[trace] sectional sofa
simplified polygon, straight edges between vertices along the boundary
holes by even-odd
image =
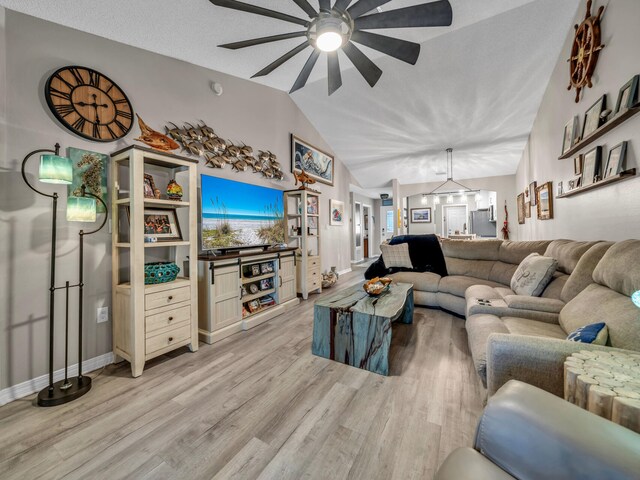
[[[640,351],[640,310],[631,302],[630,295],[640,289],[640,239],[620,242],[583,242],[567,240],[520,242],[493,240],[468,241],[443,239],[442,244],[448,275],[442,276],[432,272],[402,271],[390,275],[395,281],[413,283],[415,304],[430,307],[438,307],[466,318],[469,346],[478,373],[490,396],[510,379],[520,380],[561,396],[563,385],[562,371],[565,357],[582,349],[615,348]],[[511,279],[521,261],[533,252],[556,259],[558,266],[553,278],[539,297],[516,295],[510,288]],[[609,330],[609,340],[605,347],[566,341],[567,334],[583,325],[605,321]]]

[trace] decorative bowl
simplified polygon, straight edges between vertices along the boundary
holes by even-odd
[[[376,277],[364,283],[363,288],[368,295],[373,297],[377,297],[388,291],[391,285],[392,279],[385,277],[380,278]]]
[[[149,263],[145,264],[145,284],[158,284],[171,282],[176,279],[180,269],[174,262],[156,262],[154,263]]]

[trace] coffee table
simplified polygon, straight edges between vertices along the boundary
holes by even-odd
[[[312,353],[316,355],[383,375],[388,375],[389,367],[389,351],[392,334],[391,323],[396,320],[408,324],[413,322],[414,303],[413,298],[413,285],[404,283],[392,283],[389,290],[378,297],[371,297],[364,292],[361,284],[339,291],[335,294],[315,302]]]

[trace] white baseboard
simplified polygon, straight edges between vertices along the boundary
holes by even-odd
[[[0,391],[0,406],[32,394],[39,391],[47,386],[49,381],[49,375],[45,374],[35,378],[7,388]],[[83,374],[93,371],[113,363],[113,353],[111,352],[83,361]],[[68,376],[76,376],[78,372],[78,364],[68,366]],[[64,378],[64,369],[54,371],[54,382]]]
[[[353,270],[350,268],[345,269],[340,271],[337,271],[338,275],[343,275],[351,272]]]

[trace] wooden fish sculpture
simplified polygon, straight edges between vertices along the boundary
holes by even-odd
[[[274,178],[276,178],[278,180],[282,180],[284,179],[284,175],[282,171],[278,170],[274,171]]]
[[[246,156],[250,156],[253,152],[253,148],[244,144],[240,147],[240,151],[242,155]]]
[[[224,145],[219,139],[215,138],[214,139],[210,138],[203,143],[203,145],[208,151],[216,154],[224,152],[225,148]]]
[[[243,160],[238,160],[234,162],[233,163],[233,169],[237,170],[238,171],[246,171],[247,169],[247,163]]]
[[[203,124],[202,125],[198,124],[198,128],[202,134],[206,137],[213,139],[214,138],[218,138],[213,129],[209,127],[203,122]]]
[[[139,137],[134,139],[135,141],[139,141],[147,145],[156,150],[168,152],[179,148],[179,145],[172,139],[166,135],[163,134],[152,129],[146,125],[139,115],[136,114],[141,132]]]
[[[280,163],[274,160],[270,162],[270,166],[275,170],[281,171],[281,167]]]
[[[264,151],[259,151],[258,157],[261,161],[265,161],[269,160],[269,153]]]
[[[165,126],[166,132],[173,140],[183,143],[188,137],[187,132],[183,129],[181,129],[176,125],[171,122],[167,122],[174,128],[170,128]]]
[[[186,130],[190,138],[197,141],[201,141],[203,136],[201,131],[197,128],[190,124],[185,122]]]
[[[225,164],[225,162],[221,161],[221,157],[219,156],[214,155],[208,152],[203,153],[206,160],[205,161],[205,165],[211,168],[223,168]]]
[[[316,180],[310,177],[306,172],[302,171],[299,173],[294,171],[295,185],[297,185],[299,181],[302,185],[298,188],[301,189],[306,189],[307,186],[316,183]]]
[[[187,142],[183,143],[183,149],[185,149],[192,154],[198,156],[204,156],[205,149],[203,145],[196,141],[192,141],[194,142]]]
[[[228,155],[232,157],[238,157],[240,154],[240,148],[232,144],[232,145],[227,146],[227,148],[226,150]]]

